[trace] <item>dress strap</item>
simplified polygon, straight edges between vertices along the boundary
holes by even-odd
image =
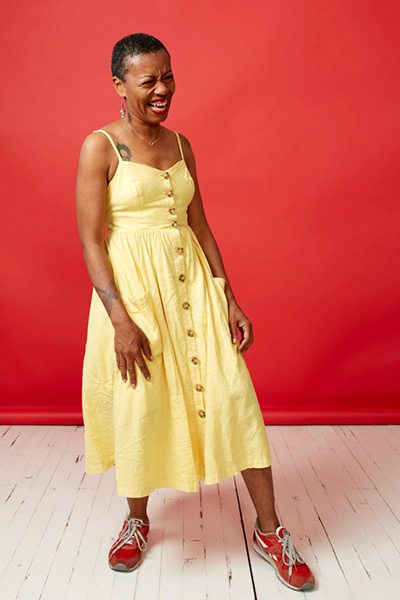
[[[119,161],[123,161],[122,160],[120,153],[119,153],[113,140],[110,135],[106,131],[102,129],[97,129],[99,130],[95,130],[92,132],[101,132],[105,134],[109,140],[117,155]]]
[[[175,131],[175,132],[177,139],[181,156],[182,160],[184,160],[184,157],[181,142],[179,133]]]

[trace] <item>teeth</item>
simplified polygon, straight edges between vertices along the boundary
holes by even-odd
[[[162,103],[150,103],[149,102],[150,106],[158,108],[165,108],[167,105],[167,101],[166,101]]]

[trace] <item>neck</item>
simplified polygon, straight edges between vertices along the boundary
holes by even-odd
[[[134,129],[136,133],[145,138],[149,141],[155,141],[160,134],[161,124],[159,123],[151,124],[153,123],[146,123],[140,120],[128,111],[125,115],[124,119],[127,123],[127,128],[130,129],[129,125]]]

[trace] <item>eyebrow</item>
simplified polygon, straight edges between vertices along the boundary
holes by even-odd
[[[148,74],[150,75],[144,75],[139,78],[143,78],[141,79],[145,78],[153,78],[156,76]],[[166,75],[171,72],[172,72],[172,69],[168,70],[168,71],[163,74]]]

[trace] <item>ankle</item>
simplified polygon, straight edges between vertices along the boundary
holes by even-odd
[[[275,533],[277,528],[281,525],[278,519],[266,520],[262,520],[258,517],[259,526],[262,533]]]
[[[126,518],[128,519],[135,518],[141,519],[145,524],[149,525],[149,519],[147,514],[144,515],[134,514],[130,512],[129,512]]]

